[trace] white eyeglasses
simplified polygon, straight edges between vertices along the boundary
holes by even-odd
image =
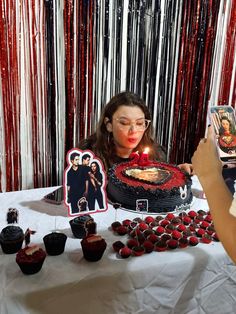
[[[146,119],[142,118],[135,120],[131,120],[121,117],[123,118],[118,118],[114,120],[117,121],[118,125],[120,129],[125,130],[127,131],[131,129],[131,127],[135,128],[138,131],[145,131],[148,127],[151,121],[151,120]]]

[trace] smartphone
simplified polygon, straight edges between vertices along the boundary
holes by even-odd
[[[47,202],[59,205],[64,201],[64,189],[62,185],[61,187],[60,187],[54,191],[44,196],[44,200]]]
[[[217,147],[219,152],[219,156],[222,162],[228,163],[232,162],[236,163],[236,121],[234,108],[230,106],[211,106],[209,109],[209,121],[211,125],[213,125],[216,137]]]

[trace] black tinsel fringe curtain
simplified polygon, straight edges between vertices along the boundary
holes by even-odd
[[[158,142],[167,148],[169,162],[176,163],[189,162],[199,140],[205,133],[207,110],[210,105],[230,105],[235,107],[236,99],[236,0],[175,0],[82,0],[0,0],[0,171],[0,191],[6,191],[54,185],[58,185],[62,183],[66,152],[77,145],[78,141],[93,132],[103,107],[113,95],[124,90],[129,90],[139,94],[144,98],[152,114],[155,133]]]

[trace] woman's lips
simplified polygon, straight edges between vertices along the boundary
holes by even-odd
[[[131,143],[136,143],[137,139],[135,138],[128,138],[128,142]]]

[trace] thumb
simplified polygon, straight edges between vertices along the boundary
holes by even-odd
[[[207,133],[207,140],[210,140],[215,141],[215,134],[214,129],[212,125],[211,124],[208,128]]]

